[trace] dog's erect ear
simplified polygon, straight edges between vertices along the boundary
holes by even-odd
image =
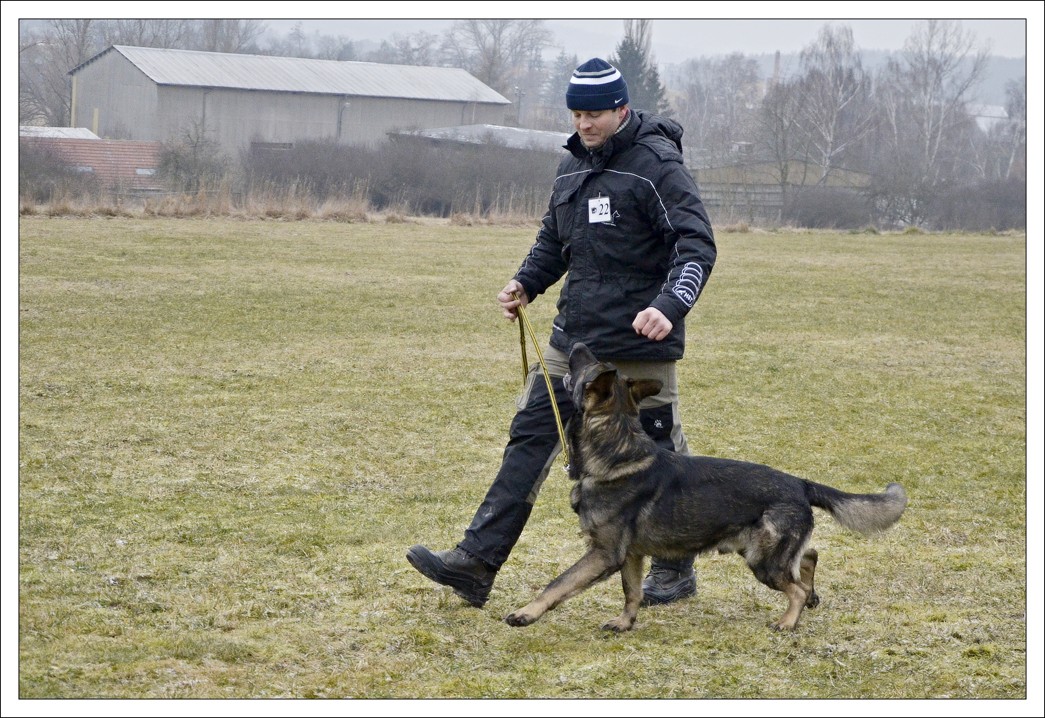
[[[662,389],[663,383],[658,380],[631,380],[629,383],[629,389],[633,400],[638,404],[643,399],[648,397],[657,395]]]
[[[587,346],[579,342],[573,346],[570,352],[569,359],[569,364],[571,371],[576,371],[583,367],[597,362],[597,359]]]
[[[597,398],[602,399],[612,395],[617,377],[617,369],[606,369],[593,379],[586,384],[586,394],[594,394]]]

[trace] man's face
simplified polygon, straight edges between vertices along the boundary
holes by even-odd
[[[574,127],[585,147],[590,150],[600,147],[613,135],[620,125],[627,113],[627,105],[619,108],[593,111],[581,110],[571,110]]]

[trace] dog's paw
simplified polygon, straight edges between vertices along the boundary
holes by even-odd
[[[516,627],[521,627],[530,625],[536,621],[537,617],[529,615],[520,610],[512,613],[505,617],[505,622],[510,625]]]
[[[623,616],[620,616],[603,624],[602,629],[605,630],[620,633],[628,631],[632,629],[636,619]]]
[[[798,622],[788,622],[781,620],[769,623],[769,627],[775,631],[795,631]]]

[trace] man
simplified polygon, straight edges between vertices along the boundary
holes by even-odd
[[[583,342],[601,359],[614,362],[627,376],[662,380],[663,390],[640,405],[640,417],[645,431],[666,449],[689,453],[679,420],[676,363],[684,355],[684,319],[705,286],[716,256],[713,234],[695,183],[681,161],[681,128],[675,121],[629,108],[628,88],[618,69],[596,57],[576,68],[565,95],[576,132],[570,137],[536,241],[518,271],[497,297],[506,318],[515,321],[518,311],[566,275],[545,356],[563,423],[574,411],[561,379],[568,371],[568,354],[575,343]],[[505,562],[525,526],[538,492],[561,446],[546,384],[536,364],[527,377],[499,472],[460,543],[453,549],[434,552],[419,544],[408,549],[407,559],[419,572],[480,608],[486,603],[499,567]],[[665,603],[696,594],[693,559],[671,562],[655,558],[643,584],[644,604]]]

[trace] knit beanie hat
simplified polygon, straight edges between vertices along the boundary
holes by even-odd
[[[600,58],[593,58],[582,64],[573,72],[566,94],[567,108],[573,110],[584,110],[593,111],[617,108],[629,103],[627,85],[620,72],[614,67]]]

